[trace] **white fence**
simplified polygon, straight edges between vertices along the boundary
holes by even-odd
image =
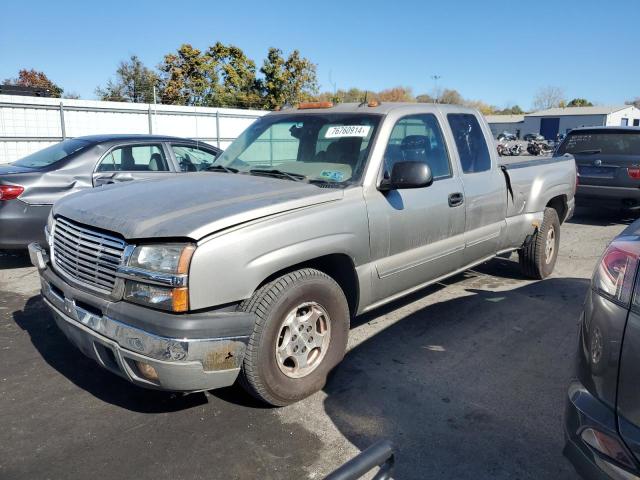
[[[193,138],[224,148],[255,120],[268,112],[257,110],[143,104],[0,95],[0,164],[12,161],[64,139],[87,135],[120,133],[129,134],[157,134]]]

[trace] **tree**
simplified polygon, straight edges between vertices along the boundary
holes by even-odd
[[[438,99],[438,103],[449,104],[461,105],[465,102],[462,96],[457,90],[453,89],[444,89]]]
[[[638,97],[633,100],[626,101],[625,104],[635,106],[636,108],[640,108],[640,97]]]
[[[553,86],[547,86],[538,90],[533,101],[533,105],[536,110],[542,110],[561,106],[564,102],[564,92],[561,88]]]
[[[217,84],[216,80],[215,68],[211,56],[203,54],[199,49],[193,47],[189,44],[183,44],[175,54],[167,54],[159,67],[161,74],[160,86],[162,102],[169,104],[205,106],[214,97]]]
[[[428,94],[421,94],[416,96],[416,101],[419,103],[435,103],[436,99],[430,95]]]
[[[383,90],[376,94],[375,96],[379,101],[384,102],[415,102],[416,100],[412,93],[412,89],[409,87],[403,87],[399,86],[388,89]]]
[[[316,66],[308,59],[300,56],[299,50],[295,50],[285,59],[281,50],[276,48],[270,48],[267,56],[260,70],[264,77],[261,84],[265,108],[272,109],[288,104],[294,105],[312,98],[318,89],[317,85]]]
[[[96,94],[101,100],[140,103],[152,103],[154,100],[154,87],[158,86],[159,82],[159,78],[158,74],[146,67],[136,55],[132,55],[128,61],[121,61],[117,69],[115,81],[109,80],[104,88],[100,87],[96,87]]]
[[[3,80],[3,84],[8,85],[13,85],[25,87],[39,88],[40,89],[48,90],[51,96],[60,98],[64,90],[59,86],[49,79],[45,73],[33,69],[29,70],[25,69],[21,69],[18,74],[17,78]]]
[[[210,57],[215,73],[215,96],[207,103],[212,106],[223,106],[250,107],[257,108],[261,106],[260,85],[256,77],[256,69],[255,62],[248,58],[240,48],[233,45],[226,46],[218,41],[214,46],[210,47],[205,54]]]
[[[568,102],[567,105],[569,107],[582,107],[593,106],[593,103],[592,103],[586,99],[582,98],[575,98]]]

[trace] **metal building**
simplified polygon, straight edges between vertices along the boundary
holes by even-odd
[[[548,139],[556,139],[558,134],[564,134],[574,128],[586,126],[640,126],[640,109],[630,105],[621,105],[617,106],[567,107],[554,108],[526,114],[520,122],[512,115],[498,115],[486,116],[491,126],[492,132],[496,135],[505,130],[518,134],[520,138],[529,133],[539,133]]]

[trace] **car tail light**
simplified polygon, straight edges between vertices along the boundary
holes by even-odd
[[[24,187],[17,185],[0,185],[0,201],[8,200],[12,200],[18,198],[24,191]]]
[[[634,468],[634,463],[624,449],[619,440],[614,437],[593,428],[588,428],[583,430],[580,436],[585,443],[597,451],[623,465]]]
[[[627,170],[628,176],[633,179],[640,179],[640,167],[628,167]]]
[[[596,269],[594,276],[594,286],[603,294],[625,304],[629,303],[631,296],[633,286],[633,282],[640,254],[640,244],[635,237],[620,237],[612,242],[608,247],[602,257]]]

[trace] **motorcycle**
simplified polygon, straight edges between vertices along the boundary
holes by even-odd
[[[531,155],[536,156],[541,155],[545,155],[549,154],[553,151],[553,147],[548,144],[548,143],[540,141],[533,140],[528,142],[527,148],[527,152]]]
[[[498,155],[503,156],[519,156],[522,152],[522,146],[518,143],[511,145],[499,143],[497,146]]]

